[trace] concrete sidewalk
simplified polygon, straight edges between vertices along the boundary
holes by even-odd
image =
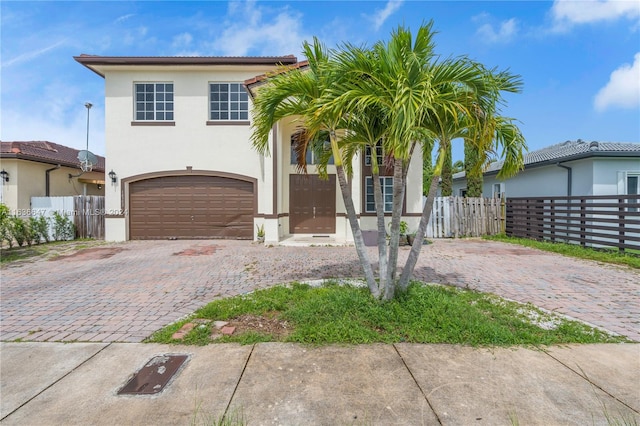
[[[126,343],[0,343],[0,416],[2,424],[37,425],[103,424],[107,425],[213,424],[224,415],[243,420],[232,424],[333,425],[353,424],[376,425],[403,424],[407,425],[436,424],[454,425],[487,424],[555,425],[559,424],[592,425],[640,422],[640,344],[571,345],[538,350],[519,348],[472,348],[463,346],[406,344],[310,347],[291,344],[265,343],[248,346],[217,344],[201,347]],[[189,354],[189,360],[162,392],[153,396],[116,396],[117,391],[154,356],[163,354]]]

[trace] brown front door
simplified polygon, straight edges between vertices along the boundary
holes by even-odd
[[[187,175],[154,178],[131,183],[129,191],[129,223],[130,239],[203,238],[214,238],[251,239],[253,235],[253,214],[254,198],[253,183],[230,178],[209,176]]]
[[[336,224],[336,175],[329,175],[327,180],[320,179],[318,175],[296,175],[290,175],[290,228],[289,233],[315,233],[330,234],[335,233]]]

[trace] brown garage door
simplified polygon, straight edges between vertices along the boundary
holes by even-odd
[[[253,239],[253,209],[254,204],[253,183],[230,178],[207,176],[190,176],[173,176],[154,178],[136,182],[130,184],[129,213],[130,239],[200,238],[232,238]]]

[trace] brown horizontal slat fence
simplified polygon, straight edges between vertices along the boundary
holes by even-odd
[[[628,250],[640,250],[640,195],[612,195],[607,196],[542,197],[526,198],[509,198],[506,202],[506,235],[555,242],[568,242],[592,247],[617,248],[621,251]]]

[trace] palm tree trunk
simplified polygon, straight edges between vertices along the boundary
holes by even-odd
[[[403,178],[403,163],[402,159],[396,158],[394,162],[393,201],[392,219],[390,233],[389,256],[386,286],[384,296],[384,300],[391,300],[395,294],[395,278],[397,266],[400,224],[404,195]]]
[[[354,238],[354,242],[359,259],[364,271],[365,276],[368,287],[373,296],[377,298],[380,297],[380,290],[373,274],[373,269],[368,257],[361,230],[357,220],[355,208],[353,201],[350,187],[347,181],[345,172],[342,165],[336,165],[336,170],[340,187],[348,218]]]
[[[439,175],[434,175],[432,179],[427,198],[421,217],[421,218],[412,247],[402,272],[398,285],[403,292],[408,286],[420,253],[433,207],[434,202],[439,182]]]
[[[379,283],[379,287],[386,288],[387,270],[387,251],[386,230],[384,216],[384,202],[380,182],[379,173],[372,173],[373,187],[376,212],[377,222],[377,241],[378,249],[379,269],[378,274],[380,282]]]
[[[477,145],[473,144],[471,140],[465,138],[464,142],[465,168],[465,176],[467,183],[467,188],[466,197],[482,197],[483,177],[483,171],[480,163],[480,151]]]
[[[452,175],[453,177],[452,168],[453,168],[452,161],[452,147],[450,142],[443,139],[440,144],[444,144],[447,147],[445,152],[445,156],[441,176],[442,180],[441,184],[442,192],[442,196],[452,196]]]

